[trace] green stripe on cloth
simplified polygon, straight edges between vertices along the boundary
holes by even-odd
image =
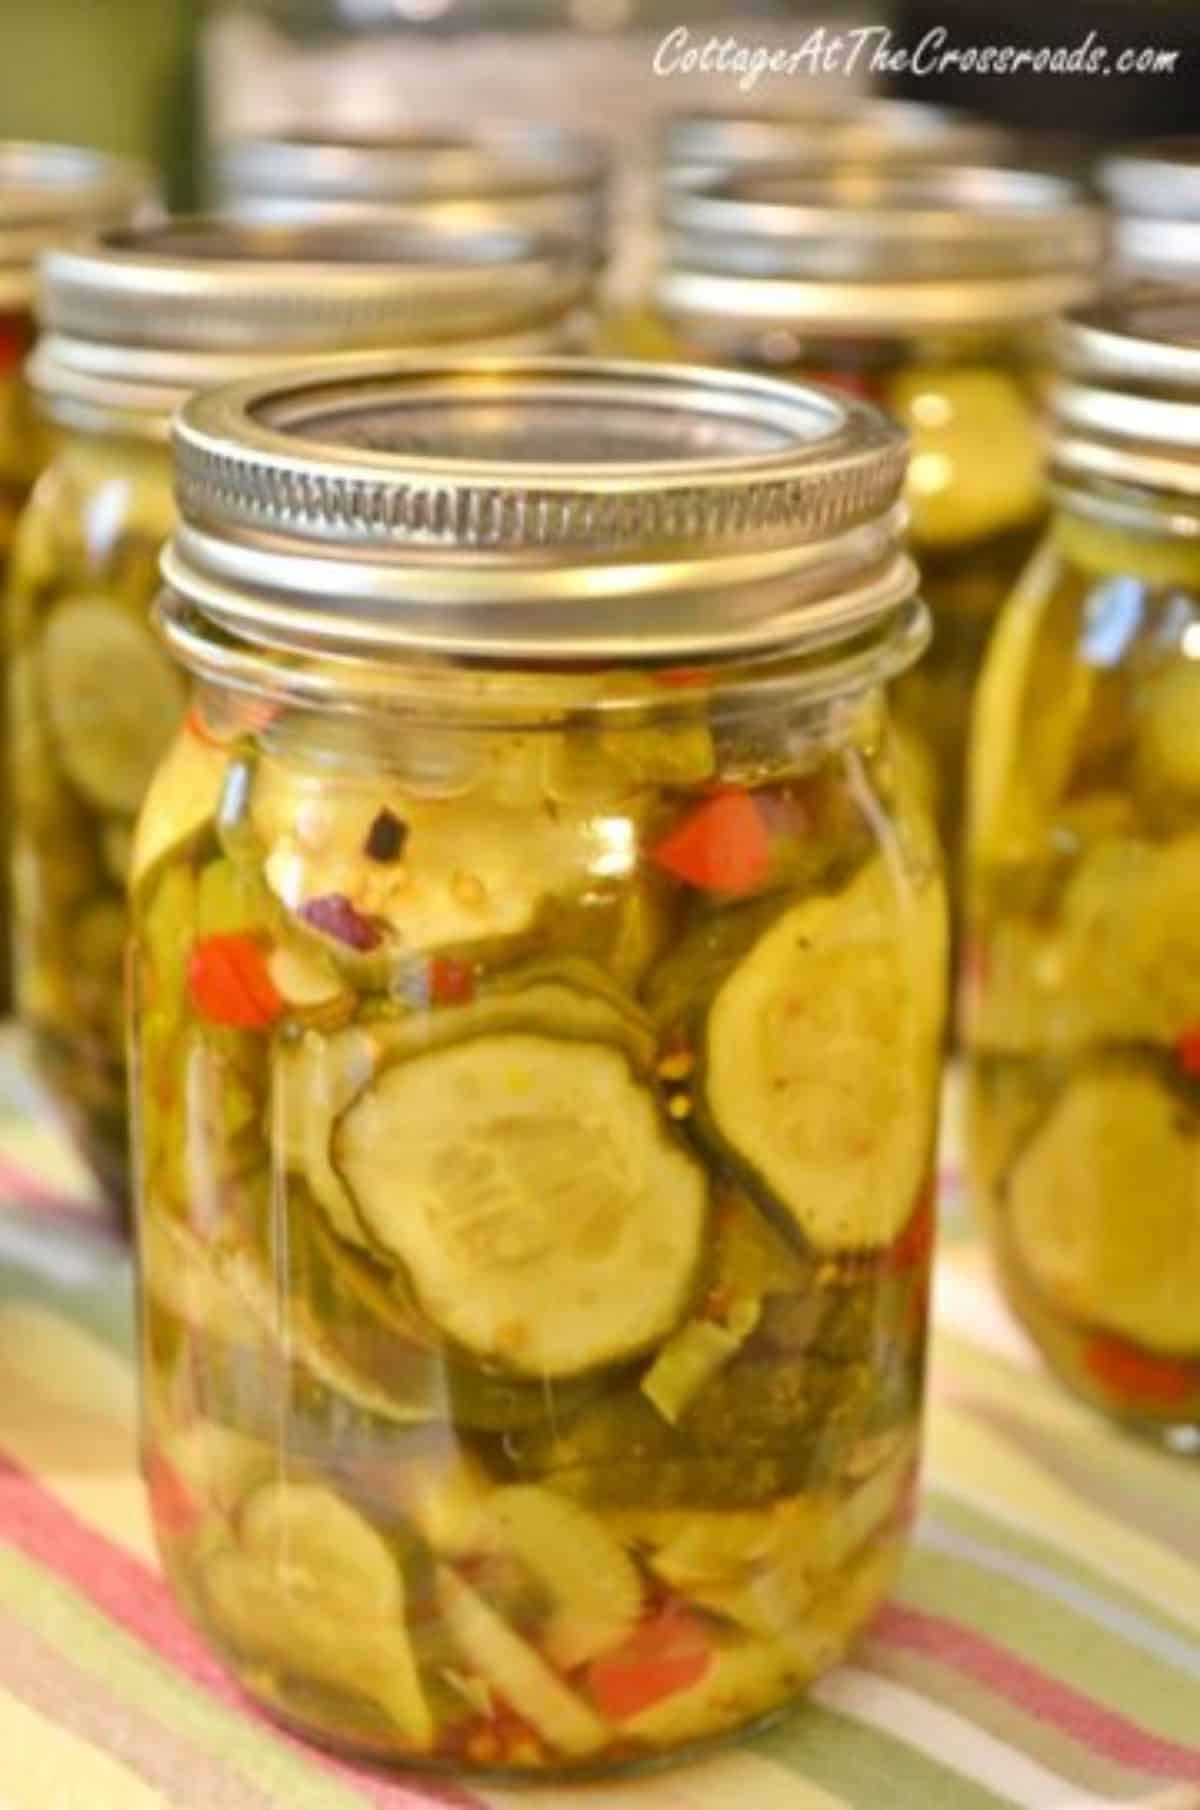
[[[846,1800],[858,1810],[1010,1810],[1015,1799],[994,1793],[948,1767],[942,1766],[915,1748],[841,1712],[814,1702],[805,1705],[795,1716],[751,1739],[751,1749]]]
[[[362,1810],[363,1798],[323,1772],[260,1725],[223,1706],[179,1677],[173,1670],[81,1598],[55,1574],[0,1545],[0,1607],[121,1698],[174,1732],[222,1759],[257,1788],[292,1810]],[[109,1806],[88,1806],[86,1810],[109,1810]],[[187,1796],[178,1801],[190,1807]]]
[[[867,1641],[857,1660],[867,1669],[903,1685],[928,1700],[950,1706],[971,1725],[1092,1796],[1120,1802],[1138,1796],[1146,1789],[1146,1776],[1099,1755],[1054,1726],[993,1693],[961,1673],[952,1671],[941,1659],[898,1650],[877,1641]]]
[[[1200,1688],[1197,1682],[1059,1603],[1051,1601],[1011,1577],[1000,1577],[949,1553],[917,1550],[910,1555],[896,1593],[900,1600],[937,1613],[952,1603],[954,1622],[983,1633],[1008,1650],[1103,1705],[1127,1715],[1154,1732],[1185,1742],[1196,1739]]]
[[[64,1229],[61,1221],[35,1208],[0,1212],[0,1305],[15,1301],[26,1301],[48,1309],[86,1329],[130,1362],[134,1354],[133,1268],[127,1250],[111,1236],[88,1227]]]
[[[1091,1622],[1114,1629],[1137,1655],[1143,1649],[1164,1658],[1174,1669],[1200,1680],[1200,1629],[1162,1609],[1089,1564],[1084,1553],[1001,1522],[941,1489],[928,1487],[925,1492],[917,1542],[939,1549],[948,1542],[971,1548],[982,1567],[1023,1578],[1046,1599],[1062,1600]]]

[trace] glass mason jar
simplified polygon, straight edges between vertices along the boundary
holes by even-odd
[[[1097,181],[1113,212],[1112,251],[1117,274],[1127,280],[1195,285],[1200,279],[1200,137],[1181,136],[1129,144],[1100,163]]]
[[[901,534],[902,436],[871,408],[756,376],[556,361],[336,368],[196,399],[176,432],[183,523],[165,562],[167,638],[195,677],[192,712],[152,785],[135,840],[131,961],[147,1472],[163,1559],[181,1599],[244,1686],[284,1720],[339,1748],[454,1770],[543,1777],[634,1767],[769,1717],[837,1658],[883,1597],[904,1544],[917,1461],[944,961],[944,905],[935,840],[889,732],[885,685],[925,639]]]
[[[1101,245],[1099,217],[1066,181],[1027,172],[967,166],[905,172],[864,165],[825,172],[744,172],[707,188],[665,187],[663,198],[663,243],[654,299],[665,344],[681,353],[833,383],[881,404],[908,428],[912,442],[907,491],[911,539],[934,624],[932,650],[897,690],[897,710],[921,748],[946,850],[957,857],[970,694],[995,613],[1029,551],[1045,513],[1037,398],[1043,329],[1059,309],[1089,292],[1096,278]]]
[[[979,690],[971,772],[968,979],[964,998],[973,1178],[989,1214],[998,1265],[1014,1307],[1055,1369],[1092,1403],[1183,1450],[1200,1451],[1200,645],[1200,363],[1194,298],[1117,301],[1072,315],[1063,332],[1052,454],[1056,510],[1046,538],[1001,617]]]
[[[477,227],[481,221],[499,221],[528,230],[566,237],[590,247],[598,263],[607,255],[610,168],[606,149],[589,135],[546,124],[491,126],[416,126],[388,132],[298,132],[230,139],[214,153],[214,183],[223,209],[237,217],[264,220],[304,220],[322,216],[405,219]]]
[[[104,236],[88,247],[55,254],[46,264],[42,304],[44,334],[30,369],[45,410],[60,426],[59,451],[37,486],[20,526],[11,599],[16,965],[20,1016],[31,1032],[36,1061],[103,1185],[120,1203],[128,1190],[122,983],[126,880],[135,812],[183,710],[183,687],[148,623],[161,548],[174,520],[167,432],[172,411],[191,390],[324,351],[445,344],[542,351],[576,338],[592,275],[583,255],[557,241],[507,230],[459,231],[356,225],[273,228],[188,221]]]
[[[37,475],[50,455],[50,433],[33,408],[21,371],[33,340],[34,265],[43,250],[95,224],[128,219],[148,197],[149,181],[136,166],[101,154],[64,145],[0,143],[0,596],[6,584],[6,570],[20,510]],[[10,977],[9,924],[9,802],[6,763],[0,762],[0,1008],[8,1004]],[[0,735],[4,716],[4,688],[0,688]]]

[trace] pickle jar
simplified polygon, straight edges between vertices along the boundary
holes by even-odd
[[[21,371],[33,340],[34,263],[44,249],[89,227],[128,219],[149,196],[149,180],[136,165],[94,152],[60,144],[0,142],[0,589],[2,593],[17,518],[34,480],[50,454],[50,434],[33,409]],[[0,762],[0,1005],[7,1005],[9,995],[9,805],[6,767]],[[3,694],[0,690],[0,725],[3,721]]]
[[[964,998],[973,1181],[989,1216],[997,1264],[1012,1303],[1052,1366],[1076,1391],[1112,1415],[1182,1451],[1200,1452],[1200,293],[1145,291],[1073,314],[1062,331],[1052,456],[1055,509],[1046,537],[1001,616],[979,689],[971,758],[968,970]]]
[[[33,493],[19,529],[11,593],[16,981],[20,1016],[30,1032],[36,1062],[104,1188],[121,1204],[128,1191],[122,981],[126,882],[135,812],[183,708],[183,689],[148,622],[162,544],[173,523],[168,430],[171,413],[191,390],[320,352],[444,343],[536,350],[555,348],[580,333],[591,273],[580,253],[559,241],[505,229],[447,230],[358,225],[258,228],[195,220],[109,233],[85,246],[52,254],[44,267],[41,337],[30,371],[43,410],[59,427],[58,452]]]
[[[390,133],[319,132],[233,138],[217,149],[214,180],[224,209],[241,217],[282,221],[326,216],[388,217],[471,226],[490,220],[565,237],[590,247],[598,262],[605,258],[609,219],[609,159],[602,144],[586,134],[553,125],[527,123],[490,126],[418,126]]]
[[[655,293],[662,343],[678,352],[829,382],[874,400],[895,415],[913,436],[907,492],[913,545],[935,629],[930,654],[897,690],[897,709],[921,753],[946,850],[957,857],[970,693],[994,615],[1027,555],[1045,514],[1037,393],[1044,329],[1060,309],[1090,292],[1102,250],[1099,218],[1070,184],[1045,174],[963,165],[915,172],[865,165],[825,171],[743,172],[706,188],[665,187],[661,259]]]
[[[1182,136],[1137,142],[1123,148],[1101,163],[1098,182],[1113,212],[1112,249],[1117,275],[1127,280],[1195,285],[1200,279],[1200,137]]]
[[[180,1598],[245,1688],[279,1718],[336,1748],[399,1763],[537,1779],[639,1767],[771,1717],[837,1658],[886,1593],[905,1540],[917,1460],[944,965],[944,903],[935,838],[889,731],[885,690],[925,637],[901,534],[902,435],[870,407],[758,376],[542,359],[401,367],[368,361],[195,398],[176,429],[182,524],[165,560],[164,631],[194,683],[191,714],[153,781],[134,842],[131,976],[147,1477],[165,1566]]]

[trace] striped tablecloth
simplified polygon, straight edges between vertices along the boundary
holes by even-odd
[[[941,1258],[924,1503],[916,1544],[896,1594],[850,1663],[819,1684],[810,1703],[784,1725],[706,1762],[648,1782],[533,1792],[467,1789],[361,1772],[311,1751],[256,1716],[174,1607],[160,1575],[135,1466],[130,1280],[126,1254],[89,1206],[85,1181],[33,1097],[9,1039],[0,1042],[0,1433],[0,1810],[424,1810],[428,1806],[648,1810],[1083,1810],[1124,1803],[1155,1810],[1200,1810],[1200,1470],[1122,1439],[1065,1398],[1040,1371],[991,1292],[982,1251],[954,1228],[960,1209],[952,1159],[945,1164],[943,1199],[952,1230]]]

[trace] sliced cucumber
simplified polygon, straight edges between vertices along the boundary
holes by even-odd
[[[1116,1066],[1086,1070],[1068,1088],[1018,1160],[1008,1186],[1012,1236],[1023,1269],[1047,1300],[1071,1318],[1111,1330],[1156,1352],[1181,1355],[1200,1354],[1200,1120],[1148,1074]]]
[[[834,1252],[887,1245],[909,1217],[930,1155],[935,1119],[946,955],[944,898],[937,883],[910,892],[878,861],[864,868],[842,893],[811,898],[787,910],[762,934],[716,994],[706,1023],[701,1125],[729,1153],[762,1198],[789,1216],[817,1251]]]
[[[265,1485],[250,1497],[240,1516],[239,1537],[246,1554],[274,1572],[285,1589],[302,1589],[321,1599],[330,1612],[353,1618],[397,1618],[404,1612],[400,1573],[388,1547],[375,1528],[328,1487],[313,1483],[278,1482]]]
[[[906,370],[889,382],[886,405],[913,434],[907,489],[914,541],[922,548],[956,548],[1037,520],[1044,503],[1042,443],[1034,407],[1014,379],[1000,370],[960,368]]]
[[[514,1556],[549,1595],[554,1608],[541,1636],[546,1653],[555,1666],[567,1672],[623,1640],[636,1624],[642,1607],[642,1584],[633,1560],[601,1520],[574,1501],[535,1485],[513,1485],[496,1490],[487,1501],[472,1543],[477,1551]]]
[[[442,1613],[465,1658],[553,1749],[574,1758],[585,1758],[600,1751],[612,1737],[609,1727],[591,1707],[556,1675],[533,1647],[523,1640],[452,1570],[440,1566],[437,1577],[438,1597]]]
[[[271,1112],[272,1141],[288,1169],[303,1176],[334,1231],[349,1244],[365,1246],[366,1238],[353,1201],[331,1159],[330,1149],[334,1120],[373,1077],[379,1049],[368,1030],[353,1026],[330,1038],[310,1029],[293,1042],[276,1041],[273,1047]]]
[[[424,1314],[474,1356],[524,1375],[561,1378],[634,1356],[669,1335],[687,1311],[701,1262],[707,1215],[707,1184],[703,1172],[675,1140],[650,1091],[640,1086],[621,1052],[608,1045],[520,1031],[474,1037],[390,1063],[341,1118],[334,1135],[333,1159],[375,1244],[406,1271]]]
[[[102,810],[131,813],[140,806],[160,758],[171,743],[183,713],[184,697],[181,679],[148,627],[123,605],[100,593],[64,598],[47,621],[42,646],[48,716],[65,773],[83,796]]]
[[[582,892],[593,876],[612,872],[613,850],[605,816],[575,806],[545,810],[542,800],[514,807],[478,792],[442,800],[418,797],[400,781],[302,768],[266,754],[256,765],[250,820],[265,849],[268,880],[282,902],[294,912],[313,899],[341,894],[360,913],[387,926],[400,949],[422,951],[517,935],[531,927],[545,898]],[[403,853],[383,864],[368,853],[369,832],[382,811],[404,825]],[[624,843],[621,852],[629,869],[633,855]]]
[[[432,1748],[437,1730],[423,1690],[409,1637],[402,1623],[372,1614],[357,1614],[351,1618],[321,1590],[282,1576],[270,1566],[237,1549],[223,1548],[210,1555],[203,1573],[204,1603],[218,1631],[247,1657],[268,1663],[283,1679],[311,1680],[373,1703],[388,1717],[407,1746],[420,1753]]]
[[[152,778],[136,826],[130,868],[130,884],[136,888],[167,852],[181,847],[214,820],[228,762],[228,751],[210,744],[185,726],[178,734]]]

